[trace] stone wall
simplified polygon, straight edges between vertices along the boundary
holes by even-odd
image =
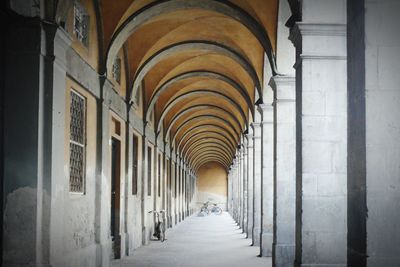
[[[400,262],[400,233],[399,229],[400,219],[400,101],[400,38],[398,32],[398,16],[400,9],[400,1],[365,1],[365,27],[366,93],[366,152],[367,206],[368,210],[367,225],[367,266],[399,266]]]

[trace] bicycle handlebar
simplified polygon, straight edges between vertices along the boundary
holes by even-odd
[[[154,210],[151,210],[147,213],[154,213],[152,212],[157,213],[165,213],[165,211],[163,210],[158,211]]]

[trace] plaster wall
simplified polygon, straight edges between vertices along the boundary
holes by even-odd
[[[210,162],[201,167],[198,172],[197,187],[197,195],[196,204],[198,211],[203,203],[207,201],[213,202],[218,204],[223,210],[227,210],[227,174],[224,168],[219,164],[214,162]]]
[[[400,112],[400,39],[398,33],[398,14],[400,7],[400,1],[365,1],[365,41],[366,49],[365,53],[366,67],[366,155],[367,191],[367,206],[368,210],[367,225],[367,264],[372,267],[385,266],[399,266],[400,262],[399,250],[400,246],[400,232],[398,227],[400,223],[400,122],[399,118]]]
[[[133,157],[133,149],[132,140],[128,140],[129,146],[128,150],[129,152],[128,168],[127,189],[127,215],[126,215],[129,250],[127,252],[128,256],[132,254],[134,249],[138,248],[142,244],[141,229],[141,201],[140,197],[142,192],[142,179],[140,179],[140,174],[142,171],[142,160],[141,162],[142,154],[142,140],[141,135],[132,129],[130,129],[130,139],[133,139],[133,134],[138,138],[138,144],[137,151],[138,155],[137,170],[137,192],[134,194],[132,191],[132,187],[133,179],[132,181],[133,169],[132,167],[133,163],[132,161]]]
[[[96,262],[96,256],[95,229],[94,225],[95,217],[95,202],[96,152],[96,131],[97,127],[96,108],[96,100],[88,92],[75,82],[68,78],[66,81],[65,99],[64,162],[64,176],[53,177],[53,189],[55,193],[52,197],[52,208],[53,218],[51,222],[52,227],[51,244],[51,262],[56,266],[77,266],[82,265],[91,266],[95,266]],[[70,94],[71,89],[78,93],[86,99],[87,108],[86,121],[87,136],[86,153],[86,169],[84,187],[84,193],[71,193],[69,190],[69,166],[70,112],[69,110]]]

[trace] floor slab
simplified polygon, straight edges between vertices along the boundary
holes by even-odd
[[[212,215],[204,217],[192,216],[173,229],[169,230],[166,234],[167,240],[162,243],[158,241],[152,241],[149,245],[141,247],[135,251],[133,256],[127,257],[121,260],[113,261],[113,267],[126,267],[130,266],[137,267],[225,267],[265,267],[272,266],[270,258],[263,258],[257,257],[260,248],[251,246],[251,240],[248,240],[227,212],[220,215]]]

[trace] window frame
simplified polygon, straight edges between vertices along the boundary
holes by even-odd
[[[78,1],[74,1],[73,8],[73,33],[77,40],[87,48],[89,47],[89,41],[90,29],[89,31],[90,23],[90,17],[85,7]],[[79,21],[79,25],[77,25],[77,21]]]
[[[69,118],[69,174],[69,182],[68,189],[70,194],[85,195],[86,193],[86,172],[87,140],[87,98],[76,90],[71,87],[70,92],[69,111],[70,109]],[[80,143],[71,139],[71,129],[72,117],[71,110],[72,98],[72,94],[74,94],[80,98],[84,101],[83,118],[84,122],[83,123],[83,143]],[[72,191],[71,188],[71,144],[79,146],[83,148],[82,157],[82,176],[81,187],[82,187],[81,191]]]
[[[138,193],[138,185],[139,167],[138,169],[139,161],[139,137],[135,134],[133,134],[132,139],[132,195],[137,195]],[[135,145],[136,142],[136,147]]]

